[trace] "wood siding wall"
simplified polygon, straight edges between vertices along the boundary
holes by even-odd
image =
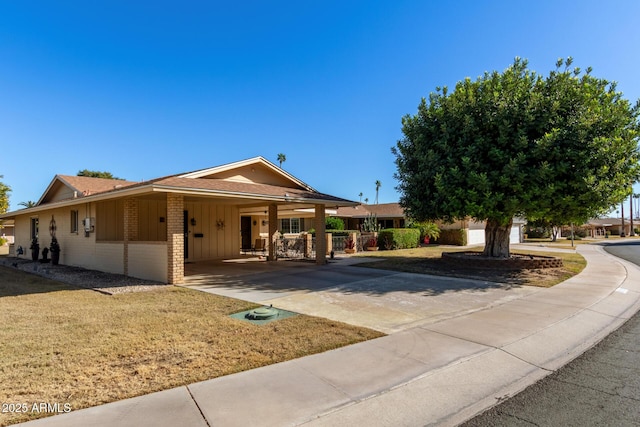
[[[239,256],[241,243],[240,230],[240,214],[238,208],[234,206],[211,203],[185,203],[185,208],[188,212],[188,230],[189,260],[195,260],[218,259]],[[223,227],[218,227],[218,221],[224,223]],[[191,223],[192,217],[196,222],[195,227]],[[195,237],[200,234],[203,237]]]

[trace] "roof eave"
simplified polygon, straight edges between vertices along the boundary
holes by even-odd
[[[347,200],[339,200],[284,196],[264,195],[266,194],[227,191],[189,188],[159,185],[153,185],[153,192],[168,192],[186,194],[196,196],[214,196],[229,197],[243,199],[261,200],[267,202],[301,203],[308,204],[323,204],[329,206],[356,206],[360,203]]]

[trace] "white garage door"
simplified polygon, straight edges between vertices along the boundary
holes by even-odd
[[[521,243],[520,236],[520,226],[518,225],[513,225],[511,229],[510,238],[510,244],[512,244]]]

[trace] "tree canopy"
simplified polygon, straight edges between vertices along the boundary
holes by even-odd
[[[0,181],[0,214],[5,213],[6,213],[9,207],[9,193],[11,192],[11,188],[7,185]],[[0,178],[3,178],[2,174],[1,176],[0,174]]]
[[[85,169],[78,172],[77,176],[100,178],[110,179],[123,180],[123,178],[114,177],[111,172],[103,171],[93,171],[86,169]]]
[[[504,72],[488,72],[474,81],[468,78],[458,83],[452,93],[441,87],[420,102],[416,116],[406,115],[402,120],[404,137],[391,149],[396,156],[398,188],[401,193],[400,202],[410,217],[418,221],[431,220],[453,221],[468,217],[487,222],[485,256],[509,256],[509,230],[514,216],[547,220],[557,223],[581,222],[607,211],[629,194],[631,184],[638,180],[640,169],[638,165],[639,104],[632,105],[615,89],[617,84],[592,76],[590,68],[583,72],[578,68],[571,69],[572,58],[557,61],[555,69],[546,78],[528,69],[528,61],[517,58]]]

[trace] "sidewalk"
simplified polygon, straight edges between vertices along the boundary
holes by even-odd
[[[640,271],[636,266],[606,254],[599,245],[582,245],[577,249],[589,262],[583,273],[563,283],[497,306],[434,323],[428,323],[378,339],[307,357],[131,399],[34,421],[23,425],[34,426],[244,426],[258,423],[263,426],[346,426],[366,424],[380,426],[456,425],[501,400],[514,394],[568,362],[596,343],[640,309]]]

